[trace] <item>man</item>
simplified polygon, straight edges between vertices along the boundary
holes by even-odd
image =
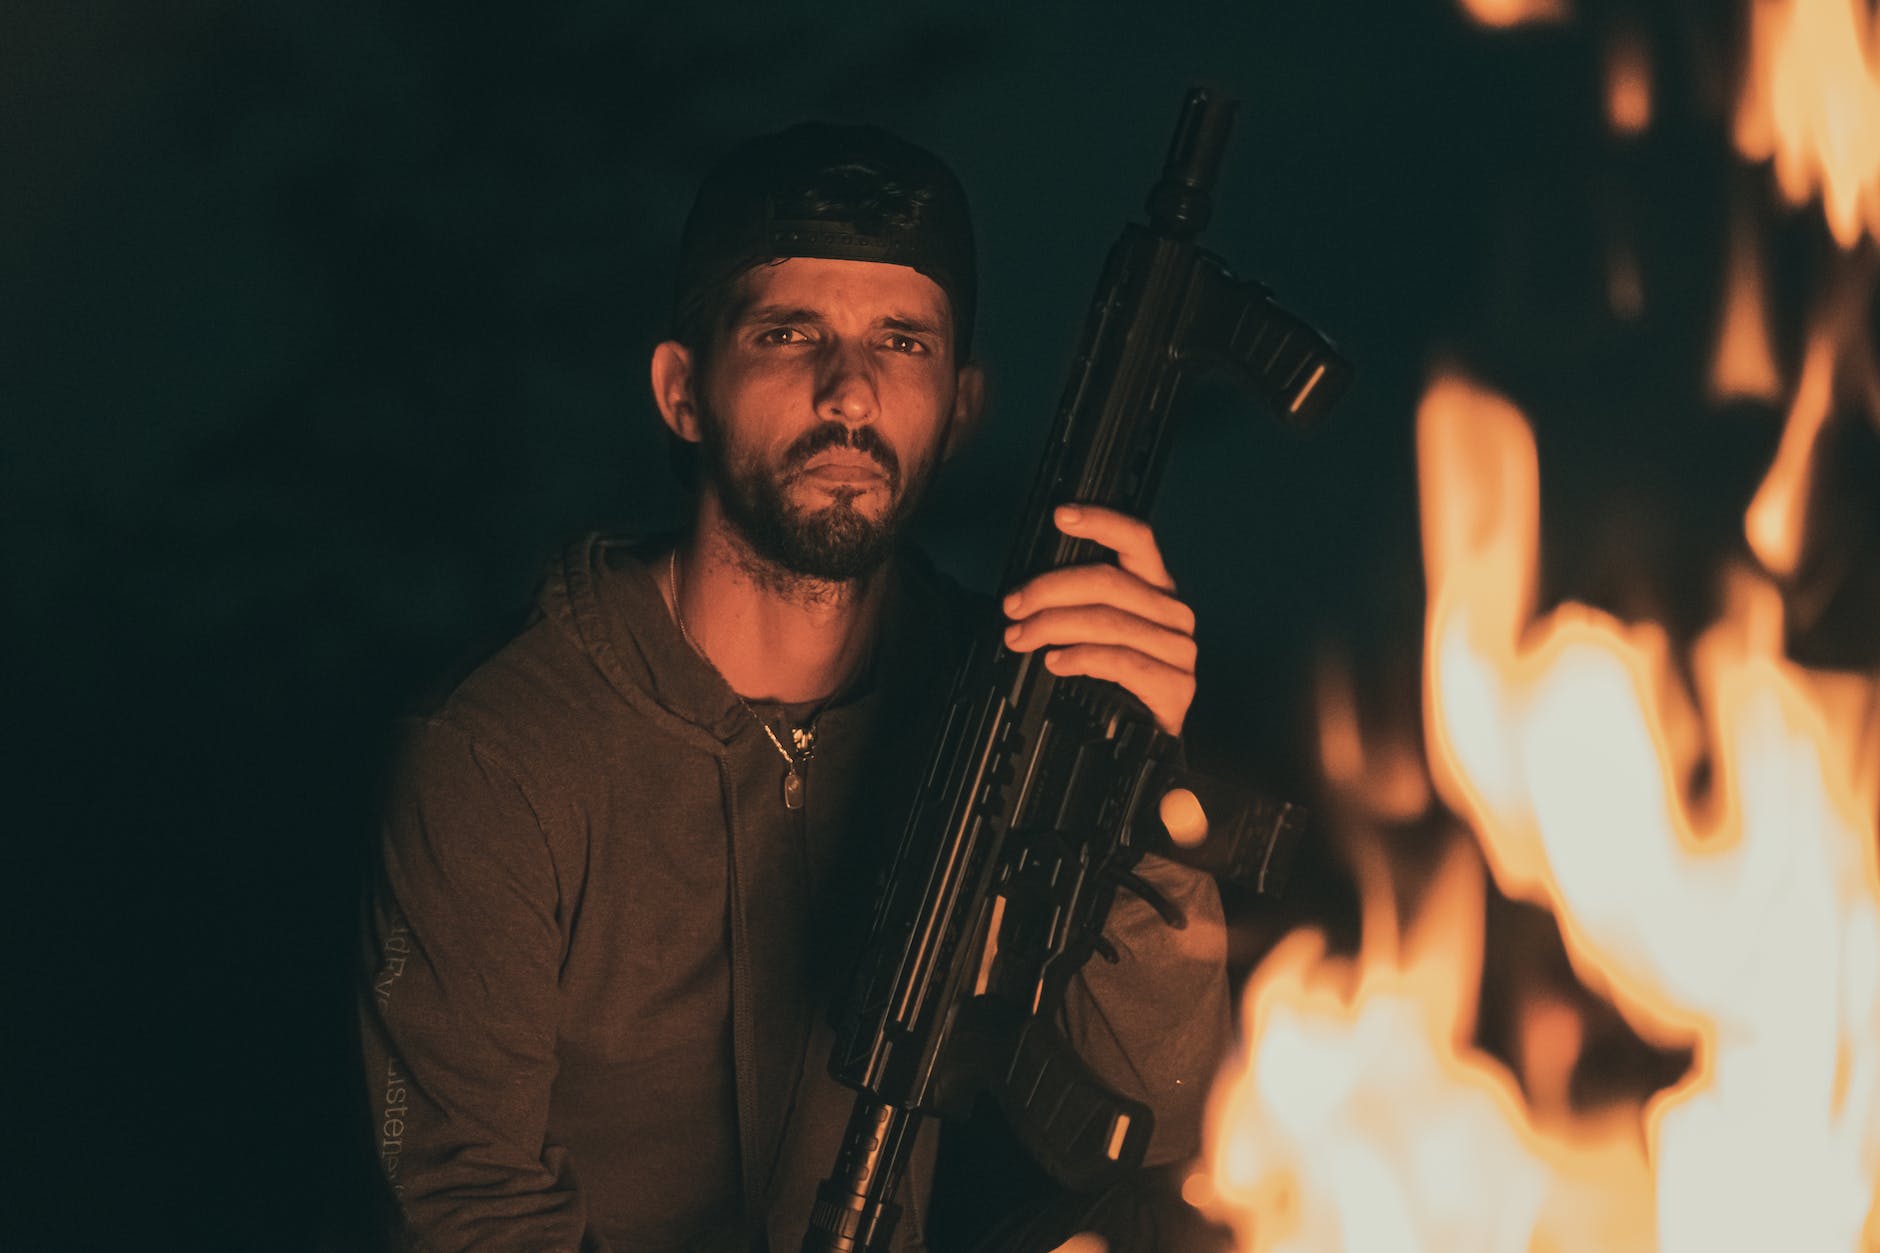
[[[969,353],[975,294],[972,234],[962,189],[932,155],[872,128],[807,125],[753,141],[733,153],[702,185],[681,244],[672,337],[652,353],[653,396],[697,497],[690,528],[675,538],[585,541],[552,571],[530,626],[413,727],[388,814],[368,924],[373,967],[363,1006],[368,1077],[384,1168],[414,1238],[435,1249],[795,1249],[816,1183],[830,1171],[853,1095],[828,1077],[828,1008],[847,972],[955,662],[990,614],[897,540],[932,473],[972,429],[985,389]],[[1213,882],[1166,862],[1142,869],[1194,922],[1177,934],[1136,898],[1121,897],[1105,933],[1123,960],[1091,963],[1066,998],[1065,1025],[1087,1062],[1158,1113],[1152,1162],[1194,1153],[1201,1106],[1225,1037],[1224,934]],[[1178,734],[1194,690],[1193,614],[1178,599],[1148,527],[1103,509],[1060,510],[1058,526],[1116,551],[1116,563],[1051,572],[1003,600],[1010,648],[1043,649],[1052,671],[1118,681]],[[918,1141],[896,1247],[921,1248],[935,1134]]]

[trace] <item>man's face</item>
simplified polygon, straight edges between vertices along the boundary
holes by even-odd
[[[744,279],[743,298],[711,353],[708,377],[694,379],[706,489],[716,494],[726,516],[760,556],[795,574],[823,580],[850,580],[868,574],[886,557],[943,451],[949,429],[961,415],[948,298],[934,281],[907,266],[793,257],[754,269]]]

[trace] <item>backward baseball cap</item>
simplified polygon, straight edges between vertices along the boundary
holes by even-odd
[[[904,264],[931,278],[948,296],[953,314],[956,361],[968,359],[976,305],[976,267],[973,231],[965,191],[952,171],[930,152],[877,127],[810,122],[745,141],[715,165],[702,181],[682,233],[672,314],[672,334],[681,339],[714,330],[696,322],[742,274],[759,264],[794,256]]]

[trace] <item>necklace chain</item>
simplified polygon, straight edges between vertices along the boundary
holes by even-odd
[[[788,766],[792,777],[813,757],[815,735],[813,720],[804,727],[790,727],[791,740],[797,751],[793,753],[787,748],[768,722],[727,682],[727,686],[740,705],[759,726]],[[680,606],[678,576],[678,559],[676,545],[669,555],[668,578],[674,621],[687,645],[716,672],[717,667],[690,634]]]

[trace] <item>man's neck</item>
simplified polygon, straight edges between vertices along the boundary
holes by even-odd
[[[868,658],[878,624],[886,581],[886,567],[864,580],[834,583],[803,579],[760,559],[712,509],[702,509],[694,530],[677,545],[674,580],[660,580],[670,607],[677,583],[677,617],[694,647],[720,672],[735,692],[747,699],[792,704],[826,699],[837,694],[858,674]]]

